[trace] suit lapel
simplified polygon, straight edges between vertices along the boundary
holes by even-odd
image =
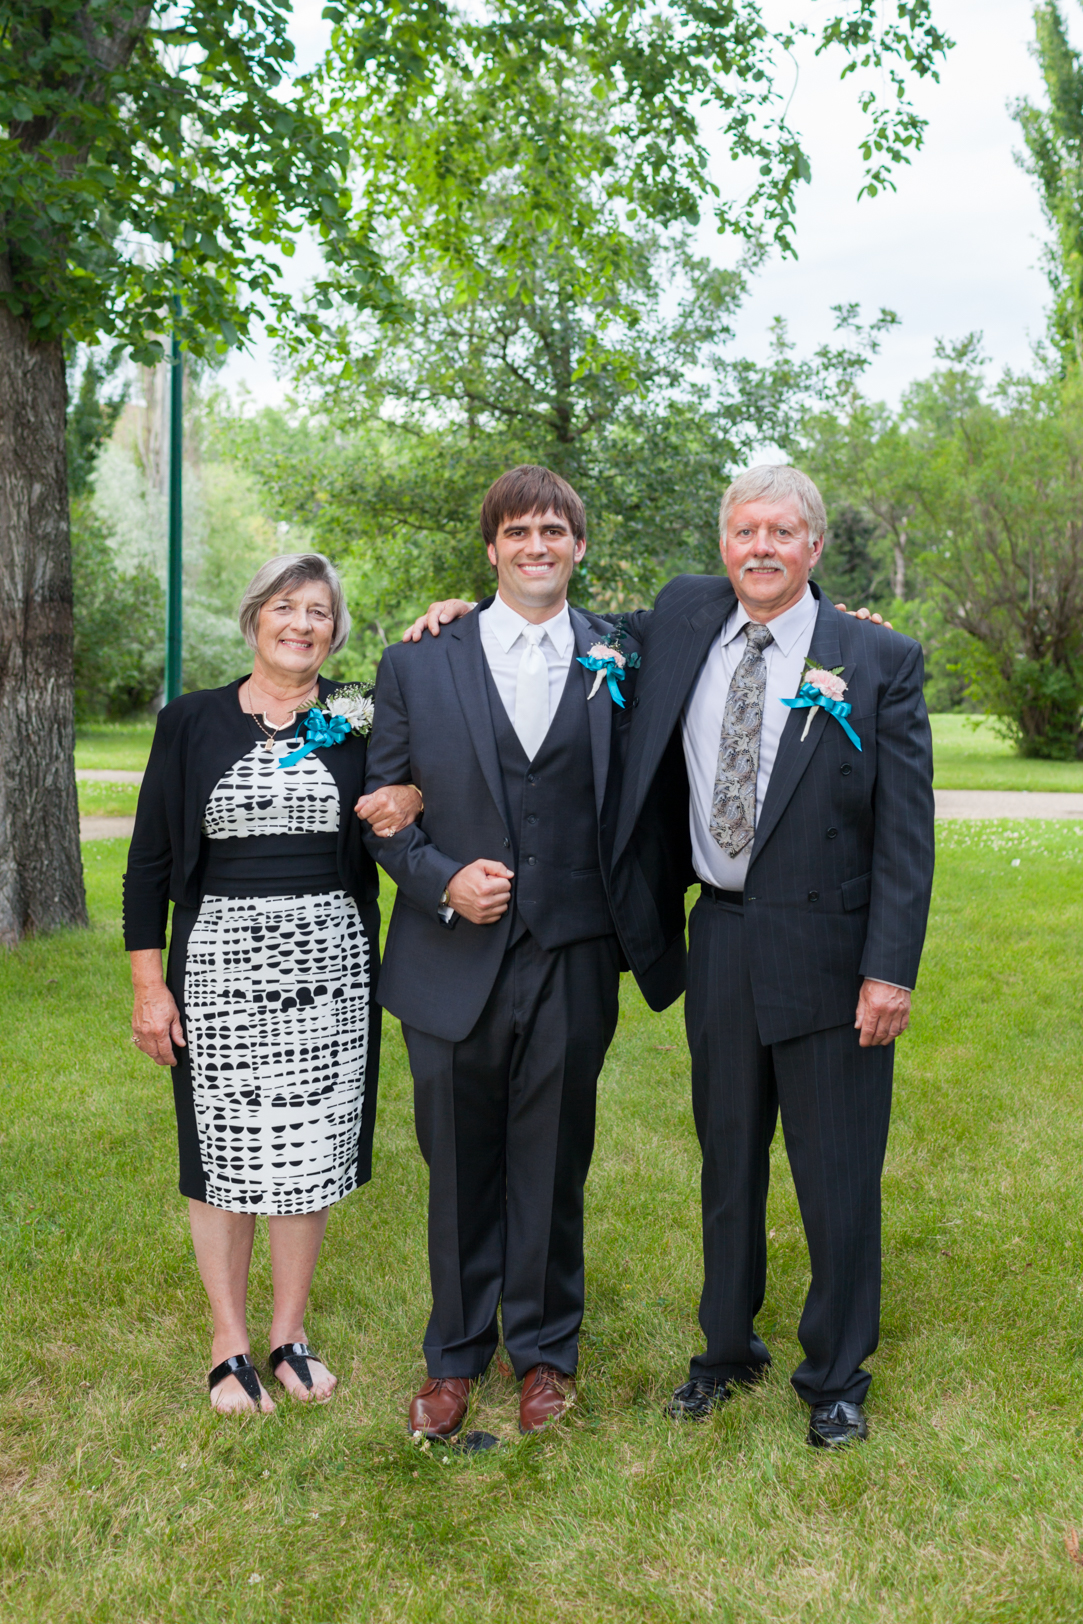
[[[507,832],[510,836],[504,787],[485,678],[485,658],[480,636],[479,610],[447,626],[441,641],[446,640],[446,656],[468,733],[484,777]]]
[[[623,795],[614,846],[614,862],[627,844],[665,750],[707,654],[737,601],[727,579],[719,579],[708,601],[691,615],[683,617],[664,645],[649,639],[637,685],[644,736],[637,752],[633,733],[634,780],[631,793]]]
[[[609,766],[614,704],[604,683],[593,700],[588,702],[587,710],[597,811],[600,817],[604,800]],[[588,696],[595,679],[595,674],[576,664],[577,656],[585,655],[594,643],[604,640],[605,633],[594,630],[584,615],[575,609],[570,609],[570,619],[574,634],[573,666],[569,674],[569,681],[581,678]]]
[[[835,725],[821,707],[816,714],[802,743],[802,735],[809,720],[809,710],[791,710],[783,731],[755,836],[750,859],[750,867],[769,838],[796,789],[827,726]],[[819,600],[817,617],[807,657],[819,667],[830,670],[843,665],[839,636],[840,613],[815,586],[813,590]],[[847,684],[851,681],[855,666],[845,666],[842,675]]]

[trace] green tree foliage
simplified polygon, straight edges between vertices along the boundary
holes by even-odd
[[[1048,107],[1037,107],[1022,98],[1013,110],[1023,134],[1027,152],[1019,160],[1035,180],[1051,236],[1044,255],[1047,275],[1055,299],[1050,318],[1050,336],[1066,362],[1083,366],[1083,58],[1069,44],[1065,17],[1056,0],[1045,0],[1034,9],[1036,57],[1048,95]]]
[[[846,414],[818,414],[810,418],[798,453],[854,532],[854,512],[862,519],[867,554],[892,569],[905,528],[907,602],[879,599],[899,625],[926,642],[933,701],[958,704],[964,678],[971,702],[998,716],[1023,754],[1053,759],[1083,757],[1083,392],[1077,378],[1007,378],[990,393],[983,388],[978,336],[940,350],[946,365],[908,391],[897,414],[853,396]],[[824,556],[830,581],[831,540]]]
[[[328,262],[339,269],[338,295],[385,308],[393,296],[367,238],[366,220],[343,185],[349,153],[341,134],[324,130],[305,84],[285,79],[295,52],[287,34],[289,8],[279,0],[186,0],[165,7],[132,0],[56,0],[49,6],[0,4],[0,221],[11,278],[0,299],[42,342],[63,333],[68,342],[95,343],[104,334],[150,364],[161,355],[160,333],[167,318],[196,356],[223,350],[248,334],[256,311],[269,308],[286,325],[303,314],[281,290],[278,249],[288,254],[302,224],[317,232]]]
[[[501,471],[520,462],[541,462],[562,472],[587,499],[591,547],[573,589],[578,597],[614,607],[647,600],[676,569],[717,567],[717,505],[728,474],[755,446],[789,431],[800,401],[851,384],[889,315],[804,364],[795,361],[781,324],[767,368],[726,359],[730,317],[745,289],[745,269],[723,272],[692,252],[690,227],[671,218],[675,181],[666,194],[643,184],[637,143],[624,135],[625,105],[595,77],[588,49],[501,75],[447,68],[422,118],[395,109],[377,120],[362,99],[351,132],[382,203],[375,221],[385,261],[403,292],[408,320],[394,328],[342,312],[304,352],[300,379],[331,432],[285,434],[281,422],[246,437],[263,485],[277,493],[281,514],[304,525],[338,560],[349,557],[367,621],[386,625],[434,595],[488,591],[490,570],[478,542],[477,515],[484,490]],[[839,310],[840,327],[856,329],[856,310]]]

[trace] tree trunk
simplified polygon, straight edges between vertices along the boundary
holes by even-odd
[[[62,341],[34,342],[25,322],[0,305],[0,942],[13,944],[28,932],[87,923],[81,861],[74,762],[72,579],[66,459],[66,383]],[[0,253],[0,291],[13,288],[8,258]]]
[[[906,557],[907,531],[897,532],[893,542],[893,554],[892,587],[894,597],[900,600],[906,599]]]

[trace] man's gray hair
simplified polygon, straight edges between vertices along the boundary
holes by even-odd
[[[758,465],[739,475],[723,494],[720,510],[720,534],[725,535],[730,514],[734,507],[753,501],[781,502],[790,499],[795,500],[809,529],[810,543],[824,535],[827,522],[825,504],[819,491],[810,477],[791,465]]]
[[[312,552],[282,555],[270,559],[258,569],[245,591],[239,610],[239,625],[249,647],[256,648],[258,622],[261,609],[269,601],[306,582],[322,582],[330,590],[334,630],[330,651],[334,653],[344,646],[350,636],[351,620],[339,575],[329,560],[321,554]]]

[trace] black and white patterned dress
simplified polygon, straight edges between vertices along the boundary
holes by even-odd
[[[222,1210],[271,1215],[309,1214],[339,1201],[357,1185],[359,1128],[364,1105],[373,952],[369,934],[335,872],[334,855],[340,821],[339,789],[326,766],[315,754],[286,769],[277,764],[300,740],[254,743],[215,784],[202,819],[209,852],[202,900],[187,942],[184,995],[192,1102],[207,1203]]]

